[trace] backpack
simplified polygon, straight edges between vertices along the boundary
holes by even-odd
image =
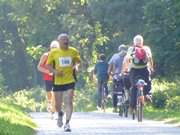
[[[147,57],[147,53],[144,47],[135,46],[133,49],[132,56],[132,60],[133,64],[137,65],[138,66],[143,66],[147,65],[148,60]]]

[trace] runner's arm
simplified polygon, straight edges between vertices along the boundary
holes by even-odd
[[[46,68],[45,64],[44,64],[48,56],[44,54],[43,54],[40,59],[39,64],[38,62],[37,68],[39,71],[43,73],[50,74],[51,72]]]

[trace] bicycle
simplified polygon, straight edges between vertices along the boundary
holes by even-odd
[[[125,89],[124,87],[122,75],[115,75],[114,78],[114,90],[113,94],[116,94],[117,96],[117,104],[118,112],[119,116],[123,116],[124,115],[126,117],[128,117],[128,110],[129,106],[128,99],[129,99],[125,93]]]
[[[143,89],[144,91],[144,86],[148,84],[144,81],[144,80],[139,78],[136,83],[135,85],[136,85],[137,90],[137,94],[136,109],[135,107],[132,111],[132,115],[133,121],[135,119],[135,115],[137,115],[137,118],[138,122],[142,122],[143,117],[143,113],[144,101],[144,96]]]

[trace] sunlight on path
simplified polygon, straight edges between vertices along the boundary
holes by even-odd
[[[72,119],[71,124],[72,132],[70,133],[64,133],[63,128],[58,128],[56,124],[56,120],[52,120],[50,119],[50,115],[47,113],[31,113],[31,115],[36,123],[39,125],[38,131],[37,135],[66,135],[64,134],[73,135],[180,135],[180,128],[176,128],[171,125],[167,124],[163,124],[162,122],[158,122],[146,120],[141,123],[138,123],[135,119],[134,121],[130,119],[124,118],[119,117],[117,114],[109,113],[104,113],[92,112],[90,113],[74,113]]]

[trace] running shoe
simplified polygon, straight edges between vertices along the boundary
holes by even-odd
[[[67,132],[71,132],[71,129],[69,124],[70,123],[64,125],[64,131]]]

